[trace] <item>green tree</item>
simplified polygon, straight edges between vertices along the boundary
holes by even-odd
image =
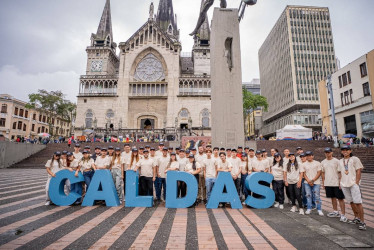
[[[37,93],[29,94],[29,101],[25,108],[32,108],[44,113],[46,113],[49,118],[47,122],[49,125],[49,130],[51,135],[53,135],[52,125],[52,117],[56,115],[60,116],[64,119],[68,120],[70,123],[74,119],[75,115],[76,104],[73,103],[65,99],[65,95],[60,91],[53,91],[47,92],[49,91],[43,89],[39,89]]]
[[[263,96],[259,95],[255,95],[251,92],[243,88],[243,108],[244,122],[247,118],[247,117],[250,113],[252,111],[258,108],[258,107],[262,107],[266,112],[268,109],[268,104],[267,99]],[[245,129],[245,134],[249,134],[249,131],[246,131],[246,127],[244,125]]]

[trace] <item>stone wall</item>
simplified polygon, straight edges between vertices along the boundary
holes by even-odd
[[[47,147],[45,145],[33,144],[22,143],[4,142],[0,142],[0,169],[2,168],[6,168],[21,161],[38,152]]]

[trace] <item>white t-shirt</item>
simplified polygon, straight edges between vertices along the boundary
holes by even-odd
[[[196,163],[197,161],[203,169],[204,165],[204,160],[207,159],[206,153],[205,155],[204,152],[201,156],[198,152],[195,156]],[[203,175],[203,171],[202,171],[198,174],[202,176]]]
[[[270,162],[266,159],[262,159],[261,161],[257,159],[256,161],[253,161],[253,169],[255,169],[260,172],[270,168],[269,163]]]
[[[317,161],[313,160],[312,162],[307,161],[301,165],[301,169],[300,172],[305,172],[305,173],[309,180],[311,180],[315,178],[318,172],[322,170],[321,163]],[[320,177],[313,183],[316,184],[321,184],[321,177]],[[307,183],[307,182],[305,179],[305,183]]]
[[[148,177],[153,177],[153,170],[156,165],[155,164],[154,160],[153,160],[149,158],[147,159],[144,158],[140,160],[135,165],[141,169],[140,174],[141,176]]]
[[[45,166],[45,167],[50,169],[51,172],[55,174],[64,168],[63,167],[61,160],[60,159],[60,164],[61,168],[59,168],[59,164],[57,160],[55,160],[54,159],[53,164],[51,164],[52,160],[48,160]],[[51,177],[50,175],[49,177]]]
[[[195,164],[196,170],[193,169],[193,164],[189,162],[188,162],[186,166],[185,167],[185,172],[188,172],[193,171],[193,172],[199,169],[201,169],[201,165],[197,162],[195,162]]]
[[[172,162],[168,168],[169,169],[176,169],[176,171],[179,171],[180,166],[178,161],[173,161],[175,162]]]
[[[209,158],[211,159],[206,158],[204,161],[204,165],[206,172],[206,178],[216,178],[216,171],[217,161],[213,158]]]
[[[231,158],[230,163],[231,161],[232,167],[231,174],[233,175],[237,175],[240,171],[240,175],[239,173],[238,178],[241,178],[241,171],[238,170],[240,170],[241,160],[241,159],[237,157],[234,159],[235,158]]]
[[[339,177],[338,172],[339,164],[339,160],[335,158],[330,159],[332,160],[328,160],[326,159],[321,162],[322,170],[325,176],[324,181],[324,186],[334,187],[338,187],[339,185]]]
[[[70,166],[68,166],[74,170],[77,170],[79,164],[79,160],[75,159],[70,163]]]
[[[121,153],[121,156],[124,160],[124,162],[130,161],[132,153],[130,150],[127,154],[125,151]]]
[[[179,164],[179,171],[185,171],[185,168],[188,162],[189,162],[188,158],[184,157],[182,159],[180,156],[178,160]]]
[[[242,174],[246,174],[249,172],[247,171],[252,171],[252,167],[250,163],[248,161],[248,165],[246,161],[242,161],[240,162],[241,172]]]
[[[274,177],[274,180],[279,181],[283,180],[284,178],[283,179],[284,170],[283,166],[280,166],[278,162],[273,166],[271,167],[272,173]]]
[[[100,157],[97,157],[95,163],[96,166],[101,168],[105,167],[107,168],[109,167],[111,162],[111,158],[107,156],[104,157],[104,159],[101,155]]]
[[[170,161],[170,157],[169,156],[165,157],[163,156],[161,157],[156,160],[156,164],[158,167],[158,174],[160,178],[166,178],[165,170],[166,170],[168,165]]]
[[[341,182],[340,182],[342,187],[352,187],[355,183],[356,185],[356,170],[361,169],[363,169],[363,166],[359,158],[358,158],[354,156],[347,159],[341,159],[340,158],[338,171],[341,172]],[[348,167],[348,174],[345,169],[345,165],[349,166]]]
[[[284,163],[283,166],[283,171],[286,172],[287,176],[287,182],[290,184],[295,184],[300,181],[300,176],[301,168],[302,168],[299,164],[297,171],[296,168],[294,165],[291,165],[290,172],[287,171],[287,163]]]
[[[94,164],[94,160],[91,158],[87,161],[88,160],[84,161],[79,161],[79,165],[82,167],[80,169],[82,172],[90,170],[93,170],[92,164]]]
[[[217,169],[222,170],[230,170],[228,169],[233,167],[232,166],[231,162],[226,159],[226,161],[224,162],[220,159],[217,163]]]
[[[136,159],[134,156],[132,164],[131,162],[131,158],[126,160],[128,161],[126,162],[125,163],[126,171],[129,167],[131,170],[135,170],[136,166],[137,163],[138,162],[143,158],[138,157],[140,158],[138,160],[137,162]]]
[[[115,160],[111,166],[112,169],[119,169],[121,170],[122,169],[122,165],[124,162],[124,160],[121,156],[119,162],[118,159]]]
[[[80,160],[83,158],[83,154],[80,152],[77,153],[73,152],[73,155],[75,159]]]

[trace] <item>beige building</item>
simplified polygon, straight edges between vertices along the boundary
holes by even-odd
[[[322,131],[321,124],[318,118],[320,112],[318,90],[318,83],[332,73],[336,71],[336,63],[329,9],[321,7],[297,6],[287,6],[264,42],[259,51],[259,62],[261,85],[261,94],[267,98],[269,105],[268,112],[263,112],[263,117],[264,125],[260,132],[264,136],[269,137],[275,135],[277,129],[281,129],[286,125],[290,125],[299,124],[303,126],[311,128],[315,131]]]
[[[27,109],[26,106],[27,102],[16,99],[9,95],[5,94],[0,94],[0,135],[10,140],[15,140],[18,138],[32,138],[30,139],[38,138],[38,133],[48,133],[54,135],[56,139],[60,136],[66,137],[70,136],[71,123],[57,116],[51,118],[46,114],[34,109]],[[48,122],[51,119],[52,126],[51,131]]]
[[[192,53],[181,53],[182,47],[180,42],[176,15],[174,15],[172,0],[160,0],[157,12],[154,14],[153,2],[149,8],[150,17],[127,41],[119,43],[119,52],[113,39],[111,18],[110,1],[107,0],[104,9],[96,35],[92,34],[90,46],[86,48],[87,56],[86,74],[80,77],[80,83],[77,106],[77,116],[75,130],[76,137],[82,135],[86,129],[94,129],[97,135],[124,135],[130,132],[141,133],[145,130],[158,131],[166,136],[191,129],[199,135],[203,130],[206,136],[210,134],[211,109],[210,98],[211,92],[210,69],[210,32],[208,20],[202,26],[198,35],[194,37],[194,44]]]
[[[251,112],[246,116],[245,121],[246,136],[249,137],[255,138],[261,135],[260,134],[259,132],[263,125],[262,116],[262,110],[263,109],[259,108],[253,111],[252,109]]]
[[[333,95],[338,136],[340,138],[345,134],[354,134],[360,137],[374,137],[374,98],[372,94],[374,89],[374,49],[334,73],[331,78],[332,83]],[[332,134],[331,111],[330,96],[326,88],[326,81],[322,81],[319,85],[321,104],[321,116],[323,124],[323,128],[328,134]]]

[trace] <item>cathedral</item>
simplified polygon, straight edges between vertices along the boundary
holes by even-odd
[[[211,120],[210,113],[211,108],[210,51],[210,30],[207,16],[198,34],[193,37],[194,43],[191,53],[181,53],[182,48],[177,21],[177,17],[174,13],[172,0],[160,0],[156,13],[152,2],[150,6],[148,19],[127,41],[116,44],[113,39],[110,0],[106,0],[102,16],[96,34],[91,34],[91,44],[86,48],[87,58],[86,73],[80,77],[75,128],[75,135],[80,136],[93,130],[97,136],[124,136],[129,133],[142,135],[143,131],[162,134],[165,139],[176,140],[183,135],[210,135]]]

